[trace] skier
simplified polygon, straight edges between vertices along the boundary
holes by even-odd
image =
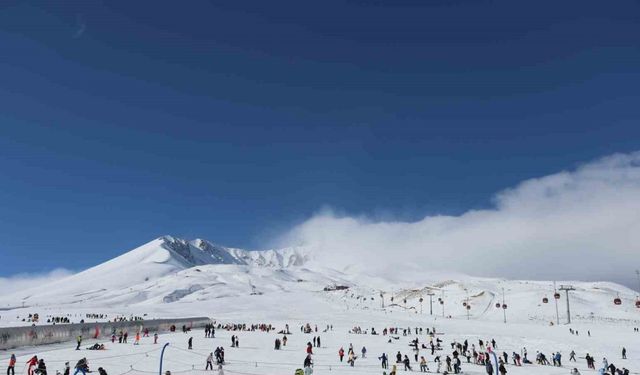
[[[154,333],[154,344],[157,344],[158,336],[158,334],[156,333]]]
[[[188,349],[191,350],[192,348],[192,342],[193,338],[191,336],[188,340]]]
[[[342,347],[338,350],[340,351],[338,353],[339,357],[341,363],[343,361],[344,353],[344,349]]]
[[[574,350],[573,350],[570,352],[570,356],[569,361],[570,361],[574,360],[572,361],[576,362],[575,354],[576,354]]]
[[[140,341],[140,332],[138,331],[135,336],[134,345],[139,345]]]
[[[361,350],[362,358],[366,358],[366,351],[367,353],[366,347],[363,346]]]
[[[7,370],[7,375],[15,375],[15,368],[16,358],[15,354],[12,354],[10,358],[9,363]]]
[[[77,346],[75,350],[80,350],[80,348],[82,341],[82,337],[80,334],[77,338]]]
[[[627,359],[626,353],[626,349],[624,346],[622,349],[622,359]]]
[[[70,375],[70,366],[68,361],[66,362],[65,363],[65,369],[63,373],[63,375]]]
[[[105,371],[102,367],[99,367],[98,370],[99,375],[107,375],[106,369]]]

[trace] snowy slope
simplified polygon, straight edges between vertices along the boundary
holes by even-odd
[[[504,301],[508,306],[506,313],[508,320],[547,325],[557,320],[552,282],[493,279],[426,271],[421,274],[400,273],[393,281],[380,276],[371,274],[357,266],[346,265],[339,270],[318,263],[307,249],[300,248],[260,251],[249,251],[224,247],[201,239],[189,241],[165,235],[109,261],[49,285],[0,297],[0,307],[25,306],[9,316],[46,310],[51,316],[57,313],[109,311],[113,314],[149,314],[157,317],[220,314],[233,311],[229,306],[259,307],[266,314],[284,319],[292,311],[281,308],[282,304],[297,305],[304,301],[297,309],[301,314],[338,309],[412,313],[430,312],[428,292],[433,292],[433,314],[454,318],[501,322],[504,318],[503,310],[495,305]],[[574,320],[625,323],[640,321],[640,309],[635,307],[636,292],[614,283],[570,282],[577,289],[571,293],[571,311]],[[563,292],[557,306],[561,323],[566,320],[566,297]],[[20,319],[9,320],[4,318],[1,325],[23,324]],[[612,302],[617,295],[623,300],[622,306],[614,306]],[[333,290],[336,286],[347,287],[347,290]],[[545,296],[550,303],[541,303]],[[444,299],[444,304],[440,304],[438,298]],[[468,311],[463,303],[471,305]]]

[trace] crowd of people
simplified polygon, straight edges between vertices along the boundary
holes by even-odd
[[[468,338],[444,341],[444,334],[435,328],[411,327],[383,327],[380,331],[387,343],[398,343],[407,342],[408,350],[395,350],[390,354],[386,351],[376,353],[383,375],[396,375],[399,369],[406,371],[433,372],[445,374],[461,374],[464,367],[478,366],[488,374],[493,375],[497,371],[502,375],[507,375],[510,366],[545,366],[566,367],[561,351],[556,350],[545,353],[538,350],[530,357],[526,347],[507,351],[494,338],[488,339]],[[309,375],[313,373],[315,350],[325,350],[316,325],[306,323],[300,326],[300,331],[310,337],[305,346],[302,374]],[[269,332],[278,330],[274,325],[262,323],[258,324],[230,324],[210,323],[203,327],[205,337],[214,337],[216,327],[231,332]],[[368,350],[365,344],[356,348],[352,342],[347,345],[337,347],[337,363],[356,368],[358,362],[368,357]],[[605,358],[600,362],[587,352],[584,358],[588,369],[598,371],[602,375],[629,375],[630,371],[625,367],[616,365]],[[224,347],[218,346],[206,357],[205,370],[217,369],[220,374],[224,374],[225,356]],[[47,366],[44,359],[33,355],[26,363],[27,375],[47,375]],[[291,333],[287,324],[276,333],[274,349],[279,350],[287,344]],[[355,336],[364,334],[379,335],[375,328],[366,329],[356,326],[347,331],[357,340],[363,340]],[[88,359],[82,358],[75,364],[73,375],[90,373]],[[111,343],[127,344],[128,333],[125,329],[112,333]],[[571,375],[581,375],[580,370],[570,364],[578,362],[575,351],[571,350],[568,361]],[[134,345],[138,344],[142,337],[150,337],[148,329],[136,331]],[[12,354],[7,371],[7,375],[15,375],[16,356]],[[106,350],[105,343],[95,343],[84,349],[91,350]],[[239,336],[234,333],[231,337],[231,348],[239,348]],[[71,375],[71,368],[67,362],[62,372],[56,371],[56,375]],[[189,336],[187,342],[187,350],[193,350],[193,337]],[[627,349],[623,347],[621,351],[621,360],[627,359]],[[78,336],[76,349],[80,349],[83,336]],[[99,375],[106,375],[106,370],[98,368]],[[334,329],[332,325],[327,325],[323,332]],[[158,335],[154,332],[154,344],[157,344]],[[571,330],[571,334],[575,336],[577,331]],[[189,332],[184,326],[183,332]]]

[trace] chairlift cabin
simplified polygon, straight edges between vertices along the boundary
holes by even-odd
[[[554,298],[557,300],[559,300],[561,296],[560,293],[557,292],[554,294]]]
[[[546,297],[543,297],[542,301],[545,305],[546,304],[549,302],[549,299]]]
[[[620,305],[622,304],[622,300],[618,297],[617,296],[614,300],[614,304],[616,305]]]
[[[637,301],[636,299],[635,306],[638,308],[640,308],[640,299],[638,299]]]
[[[470,310],[471,308],[471,306],[467,304],[466,307],[467,310]]]
[[[507,305],[506,304],[502,304],[502,309],[506,310],[507,309]]]
[[[501,304],[500,303],[496,303],[495,307],[496,305],[496,308],[500,308],[501,306]]]

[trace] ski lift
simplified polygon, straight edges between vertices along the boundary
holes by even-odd
[[[502,309],[506,310],[507,309],[507,305],[506,304],[502,304]]]
[[[467,302],[463,302],[462,304],[465,308],[467,306]]]
[[[545,296],[542,300],[543,303],[546,304],[549,302],[548,298],[546,297]]]
[[[443,305],[444,304],[444,300],[440,300],[440,304]]]
[[[471,308],[471,307],[468,303],[466,306],[467,311],[468,310],[472,309]]]
[[[617,296],[614,300],[614,304],[616,305],[620,305],[622,304],[622,300],[618,297]]]
[[[560,297],[560,293],[556,292],[554,295],[554,298],[557,300],[559,300],[561,296]]]
[[[501,306],[501,304],[500,303],[496,303],[495,307],[496,305],[496,308],[500,308]]]

